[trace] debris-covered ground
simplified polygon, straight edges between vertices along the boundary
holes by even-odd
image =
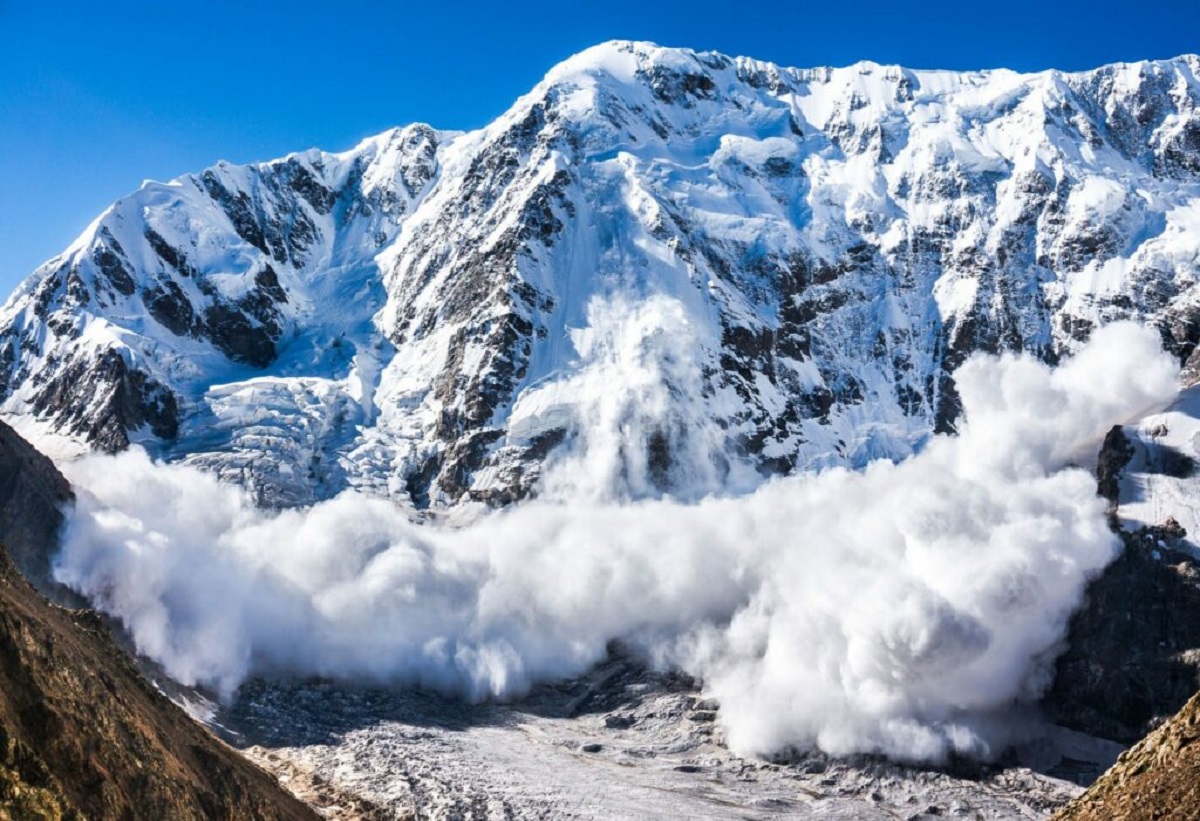
[[[236,703],[216,716],[225,735],[330,818],[759,818],[919,819],[924,818],[1041,818],[1064,803],[1115,760],[1118,746],[1067,731],[1055,731],[1051,739],[1021,753],[1028,766],[960,767],[950,771],[920,770],[872,759],[836,760],[814,753],[776,762],[740,758],[722,745],[716,705],[699,699],[692,681],[678,675],[651,673],[624,658],[614,658],[582,679],[556,687],[542,687],[517,705],[471,705],[424,692],[342,687],[325,682],[270,684],[258,680],[244,687]]]

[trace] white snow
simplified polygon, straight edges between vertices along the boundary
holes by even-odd
[[[752,407],[725,382],[702,384],[707,416],[736,440],[786,412],[797,389],[823,391],[831,373],[856,385],[863,400],[834,406],[827,424],[799,421],[764,444],[764,451],[812,467],[905,457],[930,434],[942,328],[1000,299],[978,267],[959,262],[979,253],[994,259],[1024,225],[1029,174],[1069,187],[1061,228],[1038,227],[1038,259],[1022,260],[1028,298],[1096,325],[1127,316],[1145,320],[1161,308],[1143,299],[1141,280],[1167,270],[1183,300],[1191,300],[1200,267],[1200,193],[1193,182],[1148,172],[1106,143],[1093,145],[1062,110],[1084,91],[1116,78],[1106,98],[1114,107],[1141,93],[1146,72],[1177,77],[1173,115],[1148,140],[1164,139],[1182,126],[1195,85],[1189,58],[1082,73],[932,72],[862,63],[847,68],[802,70],[637,42],[600,44],[563,63],[494,123],[470,134],[441,133],[419,126],[392,129],[337,155],[311,150],[255,166],[219,164],[208,172],[286,235],[304,221],[316,232],[302,259],[279,262],[244,240],[197,175],[145,186],[106,211],[63,256],[41,268],[0,310],[0,328],[36,330],[36,346],[22,347],[20,364],[34,374],[95,346],[115,347],[177,393],[184,414],[180,438],[159,451],[259,485],[293,477],[269,502],[289,505],[357,486],[406,502],[404,478],[445,446],[435,432],[444,413],[457,407],[430,387],[487,373],[495,353],[481,337],[468,339],[453,372],[448,360],[455,334],[503,316],[490,301],[468,320],[445,318],[445,294],[465,277],[488,277],[494,293],[533,285],[549,306],[528,317],[537,328],[521,379],[488,423],[505,433],[495,448],[517,445],[578,415],[570,397],[545,395],[546,385],[568,384],[585,364],[573,342],[594,299],[668,297],[684,307],[693,356],[716,368],[726,321],[760,332],[777,324],[776,279],[785,259],[834,263],[860,240],[879,244],[883,268],[905,273],[911,283],[853,268],[804,292],[811,299],[839,300],[809,323],[814,346],[804,359],[779,357],[774,376],[752,380]],[[166,238],[218,292],[233,300],[254,292],[254,276],[269,264],[287,295],[279,359],[264,371],[233,365],[209,344],[170,333],[147,312],[139,291],[166,276],[197,306],[206,300],[194,279],[171,272],[142,236],[147,226]],[[254,383],[273,379],[281,398],[321,391],[305,412],[338,416],[313,422],[313,443],[258,453],[265,475],[242,470],[246,442],[258,435],[238,428],[240,419],[284,425],[298,413],[291,399],[271,400]],[[68,309],[85,327],[79,338],[52,330],[34,314],[33,287],[66,265],[95,293],[90,303]],[[552,213],[566,226],[546,245],[526,241],[513,270],[490,271],[487,264],[557,173],[567,177]],[[136,267],[138,292],[126,297],[101,287],[92,254],[108,231]],[[1072,350],[1078,343],[1034,306],[1018,318],[1026,343]],[[328,214],[319,213],[283,181],[298,167],[341,197]],[[1112,232],[1116,247],[1075,266],[1063,255],[1079,232]],[[911,261],[911,238],[957,225],[936,265]],[[995,195],[942,191],[982,175],[996,177]],[[22,386],[2,402],[7,415],[28,414],[31,392]],[[473,178],[473,163],[500,154],[514,162],[511,179],[489,166]],[[554,110],[526,145],[513,136]],[[306,460],[319,451],[328,469],[313,480]],[[481,191],[496,178],[495,202],[480,208]],[[471,479],[484,492],[498,475],[493,469]],[[712,84],[687,93],[687,76]],[[1112,308],[1117,297],[1130,297],[1131,309]],[[891,355],[879,356],[879,338],[889,340]],[[923,395],[915,410],[898,397]],[[237,401],[262,405],[237,412]]]
[[[1200,470],[1195,469],[1200,460],[1200,385],[1182,391],[1177,400],[1163,411],[1146,416],[1124,429],[1134,445],[1136,451],[1121,477],[1119,515],[1124,528],[1134,530],[1140,527],[1160,525],[1172,517],[1188,532],[1185,541],[1200,557]]]
[[[683,308],[653,303],[593,308],[593,324],[606,330],[579,346],[596,363],[571,385],[587,421],[566,457],[548,465],[545,497],[460,527],[416,526],[392,503],[349,492],[306,509],[266,514],[236,489],[192,468],[154,464],[141,452],[82,460],[67,469],[77,494],[56,576],[126,624],[138,647],[184,684],[209,684],[228,696],[251,674],[280,672],[421,685],[478,699],[520,697],[536,683],[578,676],[603,659],[613,641],[625,642],[663,666],[680,668],[704,682],[705,694],[718,699],[730,749],[745,755],[817,747],[835,756],[867,751],[909,761],[942,761],[950,754],[990,758],[1030,728],[996,718],[998,711],[1035,700],[1046,681],[1045,668],[1088,581],[1118,549],[1091,474],[1070,466],[1081,452],[1093,452],[1109,423],[1161,402],[1173,392],[1176,369],[1151,332],[1127,323],[1103,328],[1080,354],[1054,371],[1029,357],[977,358],[962,366],[959,380],[968,420],[960,436],[939,438],[900,465],[879,459],[861,473],[838,470],[777,480],[736,498],[707,496],[714,483],[721,439],[702,417],[689,419],[692,450],[679,454],[692,498],[635,502],[652,472],[638,443],[658,425],[669,382],[686,389],[699,370],[675,348],[681,336],[645,327],[682,321]],[[301,437],[303,421],[262,436]]]

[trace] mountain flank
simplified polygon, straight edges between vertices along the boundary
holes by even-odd
[[[734,471],[771,475],[908,457],[932,432],[954,430],[960,410],[953,373],[972,352],[1025,351],[1051,363],[1071,354],[1100,326],[1125,318],[1153,326],[1182,364],[1193,357],[1200,335],[1200,56],[1112,65],[1085,72],[919,71],[864,62],[843,68],[787,68],[747,58],[612,41],[565,60],[486,128],[464,134],[413,124],[382,133],[341,154],[310,150],[256,165],[221,164],[165,183],[151,182],[110,206],[68,249],[36,270],[0,311],[0,411],[26,417],[98,451],[119,451],[137,442],[241,484],[270,507],[304,506],[352,488],[432,513],[464,504],[504,505],[535,492],[546,457],[585,436],[595,396],[580,386],[606,382],[605,369],[640,372],[667,391],[661,408],[626,456],[646,474],[619,477],[613,496],[698,498],[727,486]]]
[[[52,580],[50,558],[64,520],[62,508],[74,498],[70,485],[50,460],[22,438],[5,423],[0,422],[0,542],[5,545],[10,559],[17,569],[41,591],[59,602],[70,597],[69,592]]]
[[[6,425],[0,422],[0,537],[18,546],[21,568],[0,545],[0,819],[311,819],[317,816],[265,773],[213,737],[144,679],[128,656],[113,641],[99,615],[52,605],[21,575],[23,568],[49,584],[49,559],[63,515],[58,506],[71,499],[69,486],[53,465]]]

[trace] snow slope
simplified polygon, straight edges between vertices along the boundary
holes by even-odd
[[[1200,477],[1197,470],[1197,461],[1200,457],[1200,386],[1192,386],[1182,392],[1168,408],[1145,417],[1122,429],[1130,448],[1129,460],[1119,475],[1118,512],[1123,528],[1132,532],[1141,527],[1161,525],[1171,518],[1185,530],[1184,544],[1200,557]]]
[[[416,125],[383,133],[340,155],[309,151],[255,166],[220,165],[166,184],[149,183],[103,213],[71,247],[34,273],[0,311],[0,408],[22,424],[110,451],[139,441],[160,456],[192,462],[251,488],[266,505],[303,505],[353,486],[418,509],[506,503],[529,493],[561,442],[599,454],[593,484],[573,491],[600,498],[694,497],[756,483],[762,475],[906,456],[935,430],[950,430],[959,411],[951,373],[971,351],[1025,349],[1051,361],[1075,349],[1095,327],[1124,317],[1155,324],[1182,362],[1200,341],[1200,57],[1116,65],[1078,74],[916,71],[867,63],[805,70],[642,43],[612,42],[565,61],[496,121],[476,132],[455,135]],[[598,430],[624,430],[619,442],[589,441]]]

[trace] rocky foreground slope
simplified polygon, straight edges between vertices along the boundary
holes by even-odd
[[[1116,764],[1087,791],[1054,816],[1055,821],[1132,821],[1136,819],[1200,819],[1200,694],[1190,700],[1178,714],[1122,755]]]
[[[71,611],[52,606],[25,582],[6,556],[0,553],[0,813],[13,818],[40,818],[305,819],[317,817],[273,780],[213,737],[144,680],[129,658],[113,643],[103,623],[91,611]]]
[[[52,580],[50,562],[64,519],[62,508],[74,498],[69,484],[48,458],[0,421],[0,541],[4,544],[9,557],[21,573],[42,592],[61,602],[70,598],[67,590]]]
[[[340,155],[312,150],[255,166],[223,164],[167,183],[148,183],[103,213],[69,249],[40,268],[0,311],[0,407],[102,450],[119,450],[136,440],[245,484],[269,505],[301,505],[353,486],[417,508],[442,508],[470,500],[501,504],[528,493],[557,444],[586,438],[597,417],[645,423],[597,494],[693,497],[730,486],[742,466],[762,475],[908,454],[929,432],[952,428],[958,412],[952,373],[971,351],[1023,349],[1051,361],[1071,351],[1098,325],[1123,317],[1153,323],[1182,361],[1200,340],[1200,60],[1193,56],[1072,73],[938,72],[862,63],[842,69],[790,69],[750,59],[614,41],[570,58],[487,128],[460,135],[417,124],[386,132]],[[630,395],[606,396],[614,373],[622,373]]]
[[[25,579],[0,545],[0,817],[19,819],[307,819],[317,817],[264,773],[208,733],[144,679],[125,652],[112,641],[107,628],[95,613],[52,606]],[[68,488],[51,463],[0,422],[0,538],[20,540],[50,525]],[[43,568],[55,542],[41,543],[36,559],[25,541],[27,567]]]

